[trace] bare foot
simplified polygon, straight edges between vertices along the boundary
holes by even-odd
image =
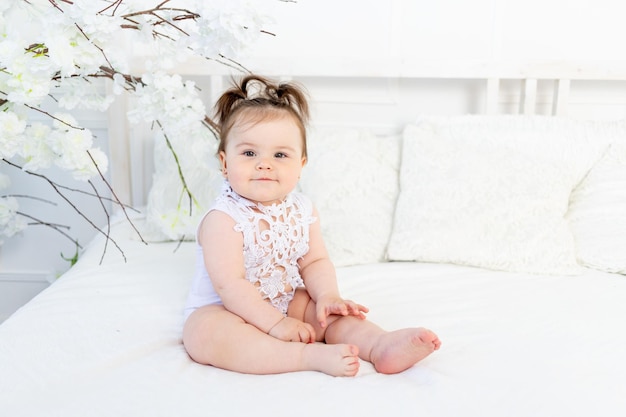
[[[409,368],[439,348],[441,343],[437,336],[430,330],[423,328],[408,328],[382,334],[372,349],[370,356],[371,361],[377,371],[386,374],[391,374],[401,372]]]
[[[302,358],[305,369],[316,370],[334,376],[353,376],[357,374],[359,367],[358,349],[355,345],[338,344],[332,345],[320,343],[311,343],[304,346],[302,352]]]

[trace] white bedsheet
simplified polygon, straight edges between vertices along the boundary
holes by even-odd
[[[127,237],[127,226],[122,226],[118,238],[129,260],[126,264],[110,247],[103,265],[98,265],[103,243],[98,238],[76,266],[0,326],[0,416],[244,416],[375,415],[420,416],[626,416],[626,332],[622,329],[626,314],[626,277],[589,270],[582,276],[555,277],[505,273],[448,265],[409,263],[379,264],[338,269],[342,294],[371,308],[369,318],[388,329],[421,325],[433,328],[444,342],[441,349],[414,367],[398,375],[379,375],[365,362],[355,378],[334,378],[314,371],[268,376],[243,375],[196,364],[188,358],[181,343],[182,311],[193,266],[193,244],[160,243],[146,246]]]

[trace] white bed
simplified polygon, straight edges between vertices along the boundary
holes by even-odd
[[[418,250],[400,234],[413,226],[399,225],[403,205],[413,208],[411,199],[400,201],[411,188],[407,170],[407,130],[389,118],[376,124],[369,118],[360,125],[342,126],[340,130],[319,125],[311,136],[311,173],[300,185],[319,202],[323,225],[326,218],[329,251],[337,258],[339,282],[343,295],[370,307],[369,319],[388,329],[421,325],[433,329],[444,342],[441,349],[405,372],[395,375],[378,375],[366,361],[355,378],[334,378],[314,371],[268,376],[244,375],[196,364],[187,355],[181,343],[183,309],[194,264],[194,243],[173,241],[142,244],[125,221],[116,220],[113,233],[128,261],[109,249],[101,266],[104,239],[95,238],[76,265],[0,326],[0,416],[179,416],[308,415],[489,416],[623,416],[626,412],[626,332],[622,331],[626,307],[625,251],[626,227],[624,154],[606,169],[617,174],[607,198],[581,187],[581,182],[607,179],[597,166],[611,146],[621,152],[623,122],[607,122],[607,126],[588,125],[616,141],[590,145],[589,161],[576,165],[578,182],[566,196],[568,218],[558,219],[569,226],[578,255],[576,266],[564,260],[547,273],[533,267],[533,259],[550,243],[529,241],[528,253],[503,265],[500,259],[487,260],[483,266],[473,258],[448,261],[429,252],[425,259],[407,261],[405,249]],[[552,103],[561,114],[566,107],[571,75],[594,80],[601,73],[622,83],[626,77],[588,68],[555,66],[550,70],[565,73],[565,80],[555,85],[561,96]],[[382,224],[357,241],[341,242],[341,238],[356,236],[345,228],[346,209],[367,201],[374,202],[368,215],[348,211],[348,216],[362,223],[369,216]],[[333,156],[363,143],[368,149],[346,168],[345,182],[329,182],[324,168],[339,170]],[[152,216],[165,210],[154,201],[156,191],[148,195],[148,210],[133,222],[153,240],[165,240],[155,235]],[[484,76],[487,113],[499,113],[499,84],[497,77]],[[384,85],[433,79],[433,68],[425,74],[383,74]],[[132,198],[131,184],[123,181],[128,172],[113,163],[114,180]],[[592,263],[595,247],[614,256],[603,265]],[[537,79],[529,78],[524,85],[525,98],[536,98]],[[457,246],[449,234],[438,246],[428,238],[426,247]],[[376,134],[363,130],[396,123],[396,129]],[[377,163],[374,180],[362,171],[369,162]],[[455,123],[461,118],[424,118],[431,123]],[[303,77],[320,86],[324,78],[303,72]],[[607,229],[611,235],[608,243],[592,232]],[[590,207],[585,195],[603,203],[600,208]],[[342,142],[326,154],[327,145],[341,136]],[[223,85],[220,77],[210,79],[215,89]],[[373,198],[380,189],[389,191],[382,198]],[[336,77],[325,91],[330,91],[338,85]],[[376,86],[378,77],[363,77]],[[334,110],[316,109],[318,116]],[[300,78],[295,69],[288,77]],[[479,77],[471,70],[466,78]],[[530,114],[533,106],[521,105]],[[564,159],[570,156],[561,144]],[[476,246],[487,243],[476,237]],[[410,82],[416,89],[424,84]],[[586,219],[592,226],[579,224]]]

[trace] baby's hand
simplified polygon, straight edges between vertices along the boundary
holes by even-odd
[[[315,342],[315,331],[311,325],[291,317],[285,317],[272,327],[268,333],[270,335],[278,339],[285,341],[309,343]]]
[[[365,314],[370,310],[366,307],[349,300],[345,300],[339,297],[325,297],[318,300],[316,304],[316,310],[318,322],[323,329],[327,326],[326,318],[331,315],[339,315],[343,316],[352,315],[364,319],[366,318]]]

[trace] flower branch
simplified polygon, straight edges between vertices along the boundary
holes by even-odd
[[[83,249],[82,245],[79,244],[78,240],[75,239],[66,232],[61,229],[65,229],[69,230],[70,228],[69,226],[51,223],[19,211],[15,212],[19,215],[34,221],[35,222],[28,223],[28,225],[42,225],[51,228],[59,233],[68,239],[72,242],[75,243],[78,248]]]
[[[46,176],[41,174],[22,169],[22,171],[28,174],[42,179],[50,185],[56,193],[59,196],[82,218],[95,230],[106,238],[106,243],[110,242],[118,249],[125,261],[126,258],[122,249],[110,235],[110,233],[104,231],[99,227],[82,211],[74,203],[66,194],[60,190],[64,189],[72,191],[77,191],[67,187],[59,185]],[[70,240],[78,245],[78,241],[61,231],[57,225],[40,220],[21,212],[16,212],[16,213],[34,220],[39,224],[51,227],[58,232],[69,238]],[[94,194],[86,193],[95,197],[102,203],[102,199],[93,185],[90,181],[89,182],[94,190]],[[19,166],[9,161],[3,161],[17,168],[21,168]],[[110,221],[107,221],[108,229],[110,231]],[[104,210],[108,219],[109,217],[106,208]]]
[[[206,137],[201,130],[217,138],[217,126],[207,114],[194,83],[169,72],[173,66],[194,55],[215,61],[241,72],[249,72],[233,58],[263,34],[274,35],[261,29],[265,17],[246,0],[163,0],[151,5],[149,0],[39,0],[3,0],[0,5],[0,145],[0,159],[25,173],[45,180],[65,203],[96,232],[105,236],[105,245],[113,244],[125,259],[124,253],[110,235],[110,207],[119,208],[138,236],[144,240],[125,210],[133,208],[121,201],[105,177],[109,162],[104,152],[94,145],[94,136],[89,129],[81,125],[71,113],[75,109],[103,111],[115,103],[115,97],[125,92],[137,104],[127,115],[132,123],[146,122],[158,127],[177,164],[184,195],[192,206],[196,203],[180,165],[175,148],[190,138]],[[19,211],[16,196],[24,197],[24,192],[0,197],[0,243],[26,227],[18,218],[26,218],[69,235],[65,228]],[[84,194],[96,199],[106,218],[106,225],[101,228],[71,199],[74,192]],[[71,173],[76,180],[86,182],[93,191],[88,192],[75,187],[64,186],[50,179],[45,170],[54,166]],[[142,74],[132,74],[127,57],[138,51],[145,55],[146,69]],[[90,180],[96,176],[106,185],[106,195],[101,194]],[[112,92],[104,93],[100,79],[111,80]],[[7,180],[0,175],[0,189],[7,187]]]

